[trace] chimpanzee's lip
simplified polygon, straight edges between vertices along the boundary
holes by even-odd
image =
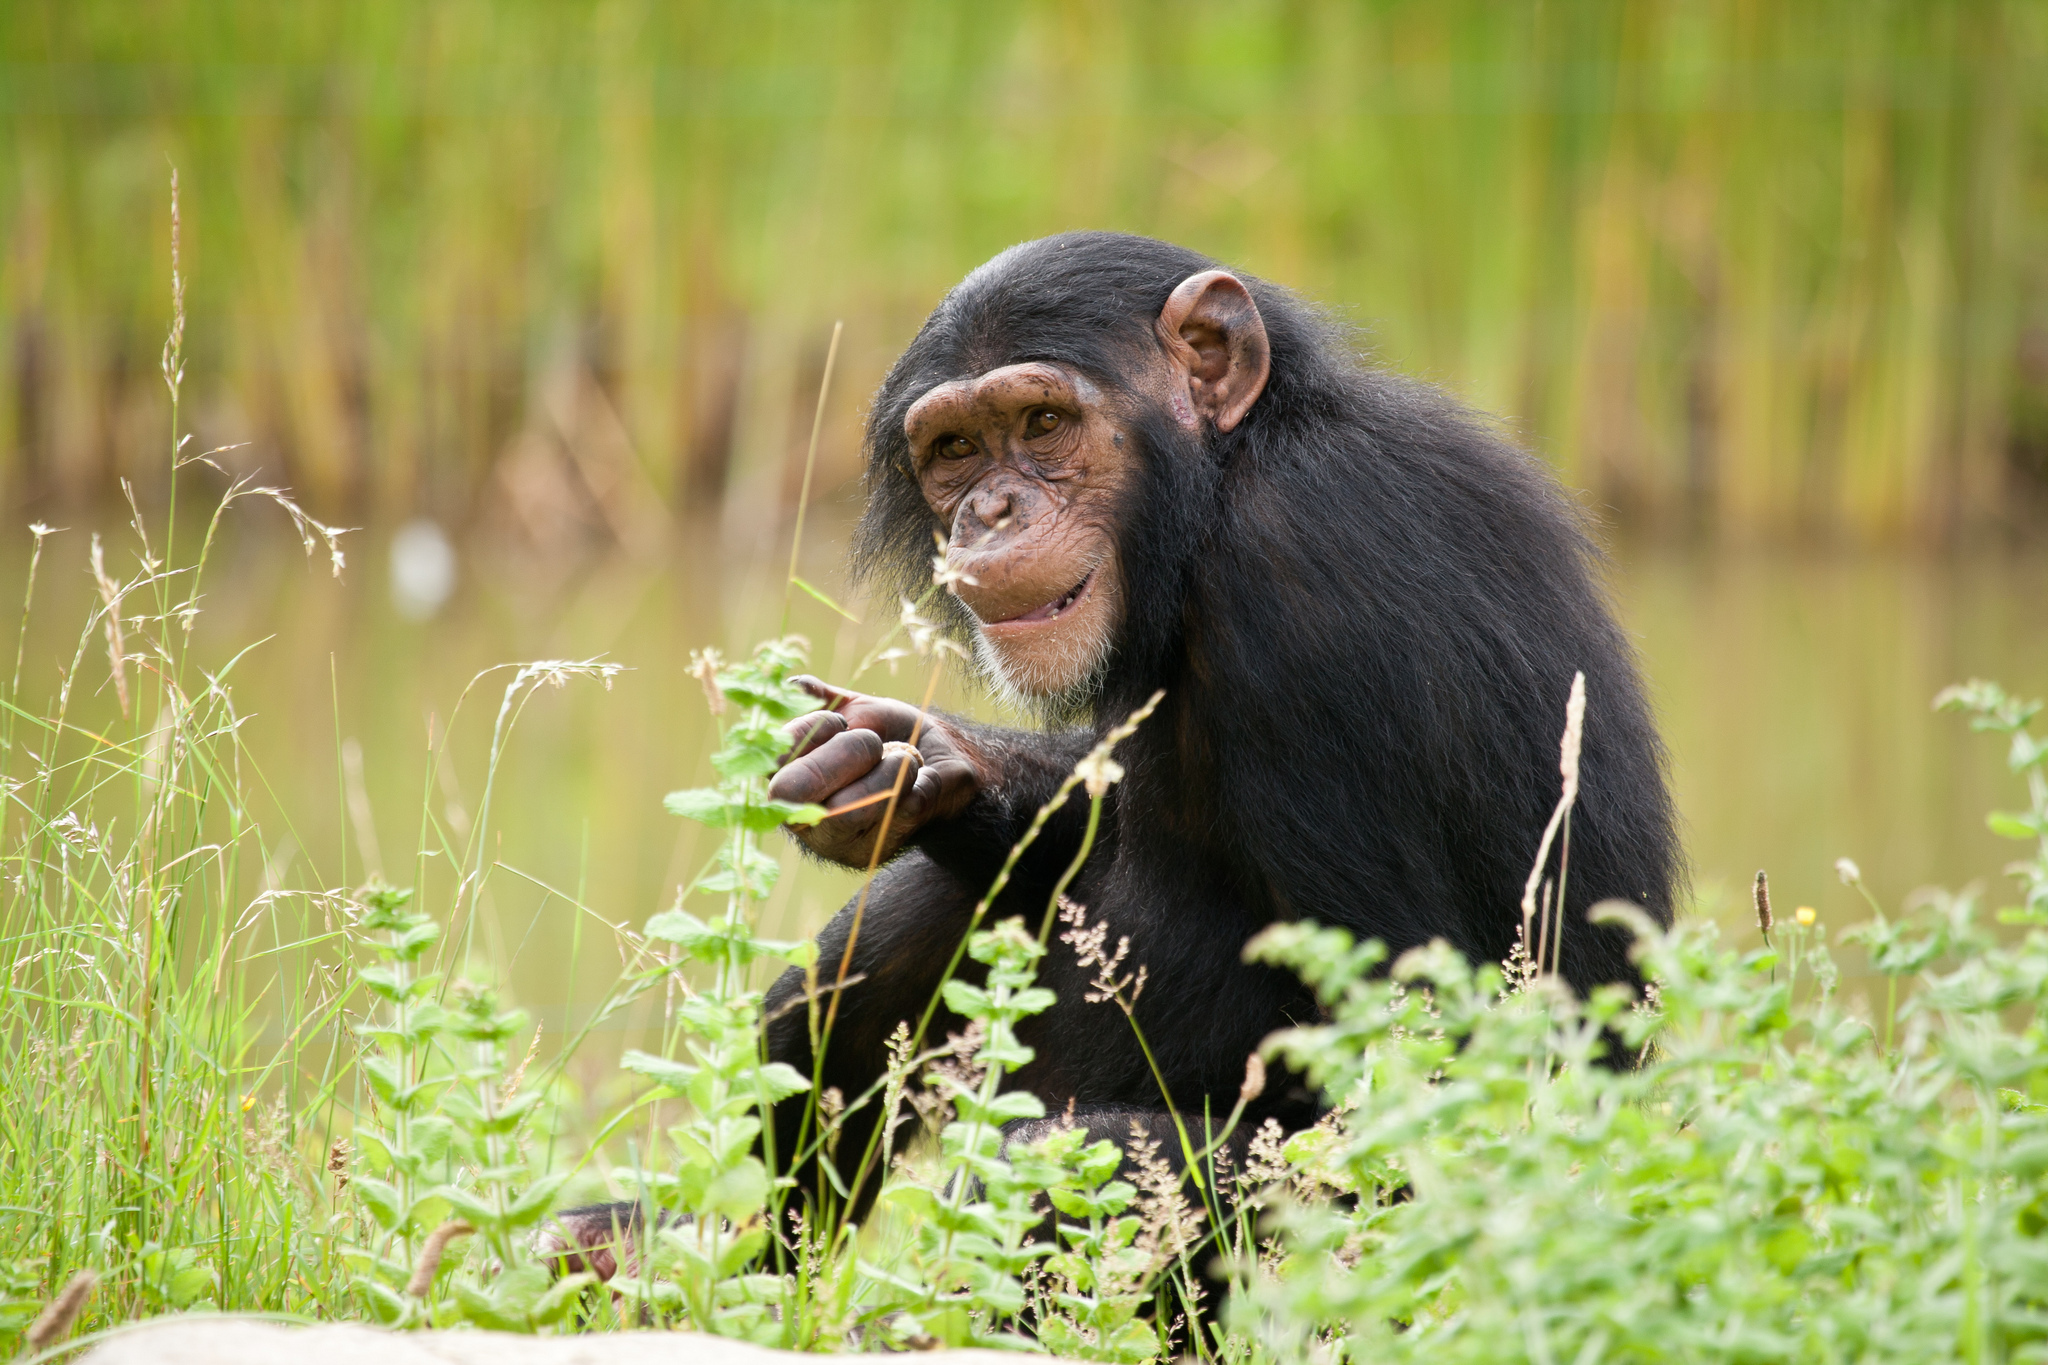
[[[993,626],[1010,626],[1040,623],[1054,620],[1069,611],[1077,604],[1092,585],[1097,572],[1092,569],[1085,578],[1061,596],[1024,613],[997,621],[984,623]]]

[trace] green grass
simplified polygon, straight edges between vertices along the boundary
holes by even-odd
[[[565,1072],[582,1036],[539,1058],[534,1034],[488,985],[495,967],[470,930],[490,879],[511,875],[489,848],[489,784],[535,688],[604,678],[609,664],[549,662],[487,681],[492,743],[475,830],[458,841],[425,806],[416,895],[275,885],[278,842],[250,816],[263,768],[236,735],[232,661],[191,657],[183,626],[205,550],[185,569],[146,552],[127,579],[102,554],[107,590],[54,697],[32,707],[13,678],[0,731],[7,759],[0,1005],[0,1238],[0,1344],[20,1344],[33,1318],[82,1270],[99,1277],[70,1340],[161,1312],[212,1309],[417,1325],[600,1331],[648,1320],[814,1350],[942,1343],[1043,1344],[1080,1359],[1152,1359],[1197,1292],[1193,1268],[1224,1256],[1236,1286],[1187,1349],[1228,1360],[2032,1360],[2048,1340],[2048,744],[2029,729],[2040,708],[1977,682],[1938,699],[2002,741],[2027,802],[1990,823],[2025,846],[2014,899],[1987,925],[1981,891],[1936,895],[1841,934],[1784,905],[1756,947],[1724,947],[1711,924],[1640,930],[1642,959],[1659,992],[1647,1007],[1611,990],[1581,1004],[1525,962],[1475,968],[1439,945],[1375,974],[1381,949],[1308,924],[1272,929],[1252,951],[1309,979],[1330,1017],[1266,1045],[1325,1090],[1333,1117],[1293,1139],[1262,1131],[1243,1166],[1221,1159],[1208,1132],[1153,1135],[1197,1155],[1198,1182],[1151,1159],[1135,1184],[1116,1179],[1114,1151],[1064,1138],[1003,1155],[996,1125],[1044,1111],[1000,1078],[1023,1059],[1011,1029],[1050,1001],[1032,980],[1040,953],[1082,950],[1065,935],[1044,947],[1015,920],[974,936],[987,984],[946,995],[980,1030],[964,1050],[908,1037],[880,1087],[815,1109],[809,1142],[830,1141],[842,1105],[897,1104],[920,1074],[948,1101],[925,1139],[902,1138],[876,1217],[856,1230],[829,1203],[786,1245],[766,1236],[787,1194],[771,1177],[792,1155],[755,1152],[753,1113],[811,1080],[761,1063],[755,1043],[763,961],[813,964],[805,944],[759,939],[752,920],[776,873],[758,840],[793,811],[761,795],[778,721],[813,704],[786,682],[803,655],[787,642],[701,671],[723,700],[720,783],[670,800],[724,835],[683,908],[615,929],[625,966],[594,1018],[657,992],[664,1000],[659,1047],[624,1058],[633,1088],[591,1139]],[[552,1206],[595,1195],[641,1197],[691,1219],[653,1242],[616,1300],[549,1277],[528,1236]],[[69,716],[120,660],[128,715],[99,733]],[[1889,990],[1868,1000],[1843,995],[1829,940],[1855,940]],[[1069,1217],[1057,1247],[1036,1240],[1046,1199]],[[1642,1059],[1634,1070],[1593,1064],[1615,1040]]]
[[[2048,443],[2047,282],[2048,16],[2027,0],[1490,4],[936,3],[271,5],[205,0],[147,6],[26,0],[0,17],[6,171],[0,174],[0,429],[22,433],[0,456],[7,494],[108,489],[116,471],[161,490],[151,355],[165,322],[161,258],[138,250],[169,158],[187,172],[208,443],[253,439],[247,454],[328,510],[354,497],[379,508],[504,516],[487,478],[523,434],[561,458],[557,413],[605,481],[620,471],[609,407],[631,438],[632,475],[604,522],[730,500],[748,517],[785,502],[833,318],[847,319],[846,374],[823,454],[826,487],[854,473],[853,416],[890,357],[943,289],[997,248],[1051,230],[1098,225],[1170,236],[1306,291],[1365,324],[1389,361],[1441,380],[1520,427],[1594,501],[1651,526],[1717,525],[1734,535],[1936,537],[2011,514],[2012,460],[2038,468]],[[587,368],[606,398],[559,406]]]

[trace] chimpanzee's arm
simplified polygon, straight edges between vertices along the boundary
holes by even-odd
[[[1012,849],[1094,743],[1096,736],[1085,730],[1040,733],[970,723],[948,717],[944,719],[977,754],[978,766],[988,777],[958,813],[926,822],[910,834],[907,841],[966,883],[985,892]],[[1056,878],[1078,850],[1088,808],[1085,793],[1076,792],[1048,821],[1012,877],[1031,885]],[[1105,850],[1109,839],[1097,835]]]
[[[843,907],[817,936],[816,996],[809,995],[810,978],[800,969],[790,969],[770,988],[763,1008],[768,1059],[789,1064],[807,1077],[817,1076],[818,1094],[836,1090],[838,1104],[866,1103],[847,1113],[827,1151],[844,1187],[856,1194],[853,1216],[860,1217],[883,1179],[879,1141],[868,1156],[881,1109],[881,1094],[867,1094],[887,1071],[891,1036],[901,1023],[914,1033],[931,1004],[968,924],[982,888],[962,881],[921,852],[913,851],[881,869],[862,898]],[[782,1101],[774,1114],[775,1164],[779,1173],[795,1174],[802,1190],[814,1201],[827,1196],[815,1155],[799,1160],[803,1146],[816,1146],[817,1119],[804,1123],[809,1094]],[[927,1029],[923,1047],[936,1046],[963,1027],[962,1020],[940,1005]],[[963,956],[957,974],[974,980],[982,969]],[[821,1038],[823,1066],[813,1048],[814,1033]],[[835,989],[845,963],[845,987]]]

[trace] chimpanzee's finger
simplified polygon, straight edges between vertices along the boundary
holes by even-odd
[[[845,730],[803,756],[788,762],[771,780],[768,793],[773,800],[823,803],[873,770],[882,759],[884,744],[879,736],[868,730]]]
[[[915,775],[914,781],[907,786],[899,803],[899,822],[914,827],[925,822],[939,805],[945,790],[941,773],[935,765],[921,765]]]
[[[827,710],[837,711],[847,703],[857,699],[860,694],[829,684],[812,675],[798,675],[790,680],[795,685],[825,704]]]
[[[835,815],[860,813],[863,825],[881,816],[892,793],[897,793],[897,809],[902,810],[903,795],[908,793],[922,764],[922,756],[911,746],[897,741],[883,745],[881,759],[866,773],[839,789],[823,804]],[[906,763],[910,766],[908,772],[901,772]]]
[[[794,680],[813,696],[824,702],[828,711],[843,716],[851,728],[874,730],[886,740],[908,740],[913,731],[920,728],[919,709],[896,699],[865,694],[837,687],[805,675]]]
[[[890,856],[900,835],[920,825],[929,814],[931,803],[928,791],[932,784],[919,750],[903,742],[889,742],[873,769],[833,794],[824,802],[830,814],[815,825],[794,830],[797,838],[820,855],[853,867],[865,866],[877,855],[876,840],[886,840],[879,855]]]
[[[789,722],[783,729],[790,739],[790,747],[778,760],[784,764],[813,751],[848,728],[847,718],[835,712],[827,710],[812,713]]]

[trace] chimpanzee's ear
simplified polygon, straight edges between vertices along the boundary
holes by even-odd
[[[1155,327],[1173,365],[1185,379],[1187,406],[1175,394],[1174,411],[1184,424],[1195,427],[1204,416],[1225,433],[1239,424],[1263,391],[1270,373],[1270,350],[1267,332],[1255,303],[1245,285],[1231,273],[1219,269],[1196,273],[1177,286],[1162,310]]]

